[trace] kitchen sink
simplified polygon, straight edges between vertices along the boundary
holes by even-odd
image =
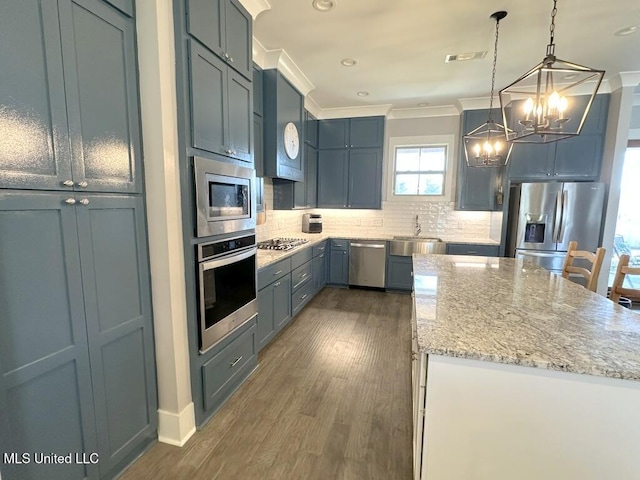
[[[394,236],[394,239],[389,242],[389,255],[410,256],[415,253],[423,253],[444,254],[446,250],[446,245],[440,238],[432,237],[406,236]]]

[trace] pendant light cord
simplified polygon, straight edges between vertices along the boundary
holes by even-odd
[[[550,41],[547,47],[546,56],[555,56],[555,46],[554,42],[555,38],[555,19],[557,12],[557,0],[553,0],[553,8],[551,13],[550,36]]]
[[[496,22],[495,38],[494,49],[493,67],[492,73],[491,90],[489,112],[488,119],[488,123],[492,122],[493,99],[494,95],[495,83],[495,79],[497,59],[498,44],[499,28],[499,24],[500,20],[497,17]]]

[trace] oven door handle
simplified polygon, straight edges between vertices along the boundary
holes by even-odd
[[[248,250],[238,253],[232,254],[228,256],[207,261],[201,263],[201,270],[206,271],[228,265],[248,258],[257,254],[257,247],[253,247]]]

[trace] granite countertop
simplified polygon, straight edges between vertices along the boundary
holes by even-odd
[[[280,237],[289,237],[307,239],[308,243],[299,246],[287,251],[263,250],[259,249],[257,257],[257,268],[260,269],[293,255],[303,250],[330,238],[337,238],[353,240],[393,240],[394,235],[378,235],[374,236],[358,235],[342,235],[322,233],[311,234],[298,232],[293,234],[284,234]],[[475,238],[462,240],[462,241],[447,237],[440,237],[446,243],[468,244],[473,245],[477,244],[496,245],[500,243],[487,238]],[[421,237],[428,238],[430,235],[421,235]]]
[[[546,270],[518,259],[440,255],[413,255],[417,336],[419,350],[423,353],[480,360],[631,380],[640,380],[640,314],[619,306],[609,300]]]

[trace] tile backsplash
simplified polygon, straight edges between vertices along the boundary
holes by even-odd
[[[410,235],[414,233],[415,219],[417,214],[421,228],[421,236],[433,235],[447,240],[466,241],[495,237],[495,229],[500,227],[502,215],[489,212],[475,212],[455,211],[453,202],[383,202],[381,210],[360,210],[318,209],[287,211],[273,210],[273,185],[271,179],[265,179],[264,188],[266,211],[266,222],[256,227],[258,241],[280,236],[295,236],[301,232],[303,212],[321,213],[323,217],[323,233],[340,235]]]

